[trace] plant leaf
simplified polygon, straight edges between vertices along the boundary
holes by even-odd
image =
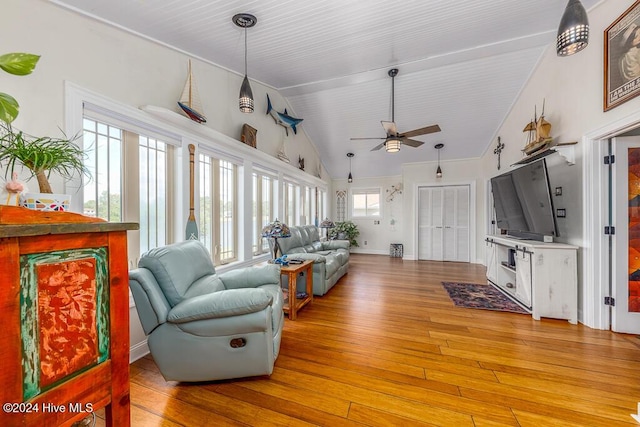
[[[0,68],[8,73],[21,76],[30,74],[34,69],[40,57],[41,56],[37,55],[26,53],[8,53],[0,56]]]
[[[0,93],[0,119],[6,123],[11,123],[18,116],[19,110],[19,105],[17,101],[11,96],[5,93]]]

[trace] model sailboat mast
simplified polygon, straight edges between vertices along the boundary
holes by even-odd
[[[552,141],[552,137],[550,136],[551,124],[544,119],[545,100],[543,100],[543,105],[541,115],[538,119],[537,114],[537,109],[534,105],[534,119],[527,124],[523,130],[523,132],[527,132],[527,143],[522,151],[527,155],[530,155],[544,148],[548,148]]]
[[[188,74],[186,82],[178,104],[187,116],[192,120],[198,123],[206,123],[206,118],[202,113],[202,107],[192,75],[191,64],[191,60],[188,61]]]

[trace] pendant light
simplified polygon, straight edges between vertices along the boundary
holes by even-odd
[[[589,33],[589,25],[587,13],[583,6],[579,0],[569,0],[566,7],[560,22],[557,35],[557,43],[556,45],[557,55],[562,57],[572,55],[580,51],[586,47],[588,43]]]
[[[348,154],[347,152],[347,156],[349,159],[349,166],[348,183],[352,183],[353,181],[353,179],[351,169],[351,160],[354,156],[354,153],[349,152]]]
[[[437,165],[436,178],[442,178],[443,175],[442,170],[440,164],[440,151],[444,146],[444,144],[440,143],[437,144],[433,147],[439,151],[437,151],[438,155],[438,161]]]
[[[254,101],[252,91],[247,74],[247,28],[253,27],[257,22],[257,18],[253,15],[246,13],[241,13],[233,16],[232,21],[239,27],[244,28],[245,54],[244,60],[245,70],[244,78],[240,89],[239,100],[239,108],[242,113],[253,113],[254,109]]]

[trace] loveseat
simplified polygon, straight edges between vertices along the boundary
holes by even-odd
[[[242,268],[217,274],[207,249],[198,241],[190,240],[150,250],[140,258],[139,268],[129,271],[129,283],[143,329],[148,336],[149,349],[165,380],[192,382],[216,380],[261,375],[270,375],[279,352],[283,326],[283,296],[280,284],[280,267],[276,265]]]
[[[349,250],[350,244],[348,240],[340,240],[320,241],[318,228],[312,225],[290,227],[291,237],[278,239],[278,244],[283,254],[290,258],[309,259],[314,261],[313,272],[313,294],[319,296],[326,294],[343,275],[347,273],[349,264]]]

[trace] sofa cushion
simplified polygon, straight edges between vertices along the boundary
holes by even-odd
[[[184,294],[183,299],[189,298],[223,290],[226,288],[220,278],[216,273],[212,275],[207,275],[195,281]]]
[[[290,227],[291,236],[288,238],[282,238],[278,239],[278,243],[280,247],[283,254],[297,252],[291,249],[296,248],[303,246],[304,244],[299,228],[295,227]],[[270,238],[270,246],[273,242]]]
[[[198,282],[201,277],[215,275],[215,269],[207,250],[201,242],[193,240],[189,240],[153,249],[143,254],[137,266],[146,268],[152,272],[169,303],[173,307],[184,299],[189,289],[195,283],[199,283],[193,294],[199,295],[218,290],[218,284],[215,278],[208,279]]]
[[[320,240],[319,231],[317,227],[312,225],[307,225],[305,227],[307,231],[309,241],[312,242],[318,241]]]

